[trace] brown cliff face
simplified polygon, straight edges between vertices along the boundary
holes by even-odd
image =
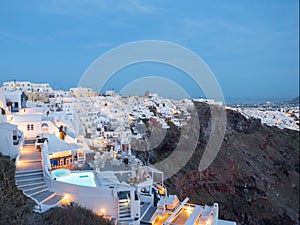
[[[211,204],[215,202],[219,203],[220,211],[220,218],[233,220],[240,224],[261,224],[299,224],[299,131],[282,130],[264,125],[258,119],[247,119],[239,113],[231,110],[226,111],[227,120],[226,131],[221,149],[212,164],[205,171],[199,171],[198,167],[210,133],[210,107],[204,103],[195,103],[198,114],[200,129],[198,144],[190,160],[178,173],[165,181],[170,193],[175,193],[182,199],[188,195],[191,202],[199,204]],[[169,156],[177,145],[181,130],[172,125],[161,144],[151,151],[141,152],[136,152],[138,156],[144,158],[144,161],[152,164]],[[150,127],[151,132],[159,134],[158,128]],[[143,145],[140,143],[132,146],[138,148]]]

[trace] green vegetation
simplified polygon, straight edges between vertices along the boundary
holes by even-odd
[[[113,224],[102,217],[95,214],[90,210],[79,206],[75,204],[70,205],[59,208],[55,208],[51,210],[43,215],[42,216],[42,224],[45,225],[63,225],[61,224],[70,225],[68,224],[77,225],[82,225],[86,224],[93,225],[108,225]],[[35,221],[38,222],[40,221]]]
[[[15,184],[15,166],[13,162],[8,157],[4,156],[0,153],[0,220],[2,225],[7,224],[28,224],[28,218],[27,220],[28,215],[32,213],[34,203],[21,192],[23,191],[18,190]]]

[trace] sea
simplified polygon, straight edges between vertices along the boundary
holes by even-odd
[[[284,97],[261,97],[257,98],[225,98],[225,104],[241,104],[258,103],[258,104],[265,103],[269,103],[267,102],[274,103],[283,103],[291,100],[294,98]]]

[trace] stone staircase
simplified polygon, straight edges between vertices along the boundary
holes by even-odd
[[[50,192],[44,180],[40,153],[35,151],[35,147],[32,141],[28,142],[23,145],[23,149],[19,158],[19,164],[17,161],[17,167],[15,176],[16,184],[18,189],[22,190],[24,194],[32,199],[36,204],[34,211],[41,213],[59,205],[63,198],[63,196],[58,195],[54,192]]]
[[[56,194],[56,193],[49,191],[47,186],[43,178],[43,171],[41,170],[28,170],[26,171],[17,171],[16,174],[16,183],[18,188],[23,191],[24,194],[32,199],[37,204],[35,207],[34,211],[39,212],[43,212],[51,208],[58,206],[60,202],[63,198],[64,197]]]
[[[119,220],[126,220],[130,219],[131,215],[130,207],[130,203],[129,199],[119,199]]]

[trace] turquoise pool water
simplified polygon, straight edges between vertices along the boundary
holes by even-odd
[[[51,172],[52,176],[55,176],[53,177],[57,178],[65,176],[69,176],[71,174],[70,170],[66,169],[59,169],[55,170]]]
[[[94,173],[92,172],[72,172],[68,171],[71,172],[67,175],[63,175],[56,177],[56,180],[67,183],[79,185],[86,186],[96,187],[95,181],[94,178]],[[54,170],[52,173],[53,176],[53,172],[55,172]],[[62,171],[61,173],[64,174]],[[60,172],[58,173],[59,175],[60,173]]]

